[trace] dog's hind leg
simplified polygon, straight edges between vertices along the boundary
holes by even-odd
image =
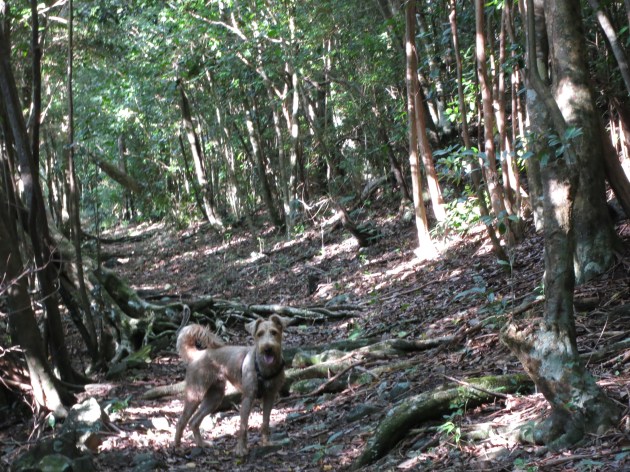
[[[175,447],[179,447],[184,430],[190,419],[193,414],[201,402],[200,398],[189,398],[187,397],[185,401],[184,408],[182,414],[179,419],[176,427],[176,431],[175,435],[174,442]]]
[[[190,427],[193,433],[197,446],[201,447],[209,445],[203,440],[200,431],[200,424],[207,415],[213,413],[220,405],[224,397],[225,387],[225,382],[219,382],[212,385],[207,391],[198,409],[195,413],[190,421]]]
[[[240,426],[237,440],[236,453],[237,456],[242,457],[247,454],[248,422],[250,413],[254,402],[254,398],[245,394],[244,391],[240,409]]]

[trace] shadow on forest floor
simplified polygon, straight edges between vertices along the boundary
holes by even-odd
[[[412,225],[382,211],[375,221],[386,235],[376,244],[361,251],[351,237],[340,229],[325,236],[318,229],[307,230],[290,241],[267,228],[253,234],[244,228],[220,236],[201,224],[179,232],[159,225],[128,228],[121,233],[150,231],[152,236],[132,243],[109,244],[103,247],[111,266],[145,297],[191,297],[210,295],[247,304],[321,305],[335,298],[360,308],[356,317],[288,328],[284,346],[292,348],[354,338],[428,339],[451,335],[482,325],[460,343],[379,361],[382,367],[404,361],[404,368],[381,371],[379,377],[336,393],[313,396],[295,394],[281,398],[272,412],[272,433],[279,448],[265,449],[258,446],[259,409],[255,409],[250,421],[250,456],[247,462],[238,461],[233,454],[238,417],[236,409],[220,413],[213,429],[208,418],[204,422],[206,439],[212,442],[212,448],[197,449],[186,432],[182,449],[171,449],[175,424],[183,406],[180,398],[141,400],[138,396],[154,385],[171,384],[183,379],[184,369],[170,347],[154,356],[147,368],[133,371],[126,379],[101,385],[88,393],[101,401],[119,401],[122,407],[111,419],[121,431],[106,438],[95,461],[99,470],[248,470],[337,471],[355,461],[377,424],[398,401],[458,379],[521,372],[520,364],[498,340],[500,319],[539,290],[543,272],[542,239],[530,230],[526,240],[514,249],[511,276],[497,264],[480,232],[448,239],[443,258],[424,263],[414,259],[415,231]],[[619,470],[629,465],[624,452],[630,445],[627,428],[593,439],[568,453],[549,453],[538,447],[518,444],[512,438],[492,433],[503,425],[535,420],[548,408],[541,395],[510,396],[506,399],[467,410],[465,406],[448,417],[414,426],[390,454],[365,470]],[[581,352],[591,353],[612,340],[627,337],[630,330],[628,254],[608,274],[576,289],[578,338]],[[616,401],[628,406],[627,356],[589,363],[590,370]],[[248,342],[240,323],[228,324],[229,340],[237,345]],[[626,241],[630,234],[628,223],[618,227]],[[543,304],[532,304],[532,312],[540,314]],[[6,433],[0,433],[1,444],[8,445]]]

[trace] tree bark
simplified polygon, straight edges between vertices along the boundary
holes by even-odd
[[[620,42],[618,36],[610,19],[606,13],[601,7],[599,0],[588,0],[588,2],[595,13],[600,26],[607,40],[619,67],[619,70],[626,88],[626,94],[630,94],[630,65],[625,51],[622,44]]]
[[[504,192],[499,180],[496,161],[496,153],[494,141],[494,130],[495,124],[492,91],[487,72],[486,61],[484,23],[484,2],[480,0],[475,0],[476,30],[476,43],[477,75],[482,98],[484,134],[484,174],[490,197],[491,206],[498,223],[504,227],[504,238],[508,246],[512,246],[515,242],[510,222],[504,203]]]
[[[544,84],[540,86],[545,88],[548,81],[548,47],[544,16],[544,9],[543,0],[533,0],[534,31],[532,39],[538,47],[532,52],[528,39],[526,46],[527,57],[532,57],[532,61],[524,77],[527,90],[525,101],[526,108],[534,119],[530,119],[529,127],[531,137],[526,144],[529,157],[525,161],[529,194],[529,201],[536,230],[542,231],[544,226],[543,205],[542,182],[539,157],[545,147],[543,137],[548,129],[553,129],[543,98],[532,82],[532,66],[537,68],[537,75]],[[519,2],[521,16],[526,18],[526,12],[523,2]]]
[[[76,260],[78,287],[78,303],[83,313],[83,322],[87,332],[86,344],[94,366],[98,361],[98,342],[96,329],[84,281],[83,266],[83,257],[81,245],[81,239],[80,198],[75,166],[74,119],[73,73],[73,0],[68,1],[68,46],[67,79],[68,129],[67,165],[66,169],[67,173],[70,225]],[[33,29],[39,28],[35,21],[37,17],[37,0],[31,0],[32,4],[34,22]],[[33,147],[34,153],[34,160],[38,162],[39,136],[37,136],[37,144]],[[39,63],[34,69],[34,77],[40,77]],[[37,44],[37,34],[34,32],[35,38],[33,42]],[[39,113],[36,113],[36,120],[39,121]],[[38,97],[39,102],[42,97]]]
[[[417,61],[415,42],[415,2],[409,1],[405,7],[406,17],[406,55],[407,65],[406,69],[408,126],[409,140],[409,157],[412,180],[412,191],[414,204],[416,224],[419,245],[418,252],[422,257],[433,257],[436,251],[430,236],[422,192],[422,183],[419,166],[418,151],[418,140],[416,120],[417,114],[415,110],[418,96]]]
[[[34,159],[10,61],[10,50],[7,33],[3,28],[0,48],[0,94],[10,126],[11,135],[16,148],[20,174],[24,190],[24,200],[28,209],[28,220],[27,225],[37,269],[36,273],[41,287],[41,294],[46,311],[46,325],[50,339],[48,344],[51,350],[52,359],[63,380],[79,384],[82,379],[72,368],[64,339],[55,281],[57,277],[54,263],[56,250],[50,245],[50,235],[39,177],[39,163]],[[2,17],[9,12],[2,11]]]
[[[202,146],[194,127],[190,105],[182,82],[178,79],[178,87],[180,92],[181,102],[182,120],[190,146],[195,167],[197,180],[200,188],[203,205],[201,209],[204,215],[210,224],[217,229],[222,230],[224,226],[215,207],[214,196],[214,190],[212,184],[212,179],[208,177],[208,173],[203,158]]]
[[[453,41],[454,51],[456,62],[457,80],[458,98],[461,117],[462,136],[465,150],[468,151],[472,149],[467,117],[467,107],[464,96],[462,62],[459,47],[459,37],[457,29],[457,6],[455,0],[451,0],[451,11],[449,15],[449,19]],[[491,241],[494,252],[498,259],[507,262],[508,258],[497,236],[493,226],[488,223],[489,211],[486,201],[486,193],[483,188],[481,181],[481,170],[477,158],[471,159],[471,177],[477,198],[480,212],[486,228],[486,231]]]
[[[3,276],[0,286],[0,294],[6,294],[7,298],[9,326],[12,340],[22,349],[28,368],[34,398],[38,406],[52,412],[57,418],[63,418],[68,414],[64,403],[68,404],[72,403],[70,394],[58,384],[47,361],[43,343],[28,293],[27,272],[22,264],[15,225],[15,219],[11,218],[7,210],[9,206],[6,198],[7,192],[0,184],[0,272]]]
[[[599,433],[616,423],[619,413],[618,408],[604,393],[587,370],[578,353],[573,308],[573,300],[575,281],[573,258],[574,258],[575,234],[573,205],[576,200],[581,177],[579,168],[581,164],[572,144],[568,144],[561,155],[553,149],[546,149],[547,155],[541,166],[543,181],[545,278],[544,282],[545,298],[544,321],[537,326],[528,320],[524,328],[510,322],[502,331],[501,339],[519,359],[551,406],[551,415],[534,428],[532,440],[555,449],[566,448],[579,440],[586,434]],[[552,117],[558,135],[566,136],[566,126],[559,108],[539,76],[534,60],[536,51],[533,0],[527,1],[528,70],[528,83],[536,88],[528,93],[540,94],[548,116]],[[557,15],[569,15],[568,9],[579,10],[579,3],[571,0],[557,0],[551,10],[546,13],[550,30],[549,37],[556,37],[555,27],[566,17]],[[569,54],[561,49],[553,54]],[[562,43],[554,43],[555,50]]]
[[[246,124],[254,161],[258,172],[258,178],[261,188],[263,199],[271,220],[274,225],[278,228],[282,228],[284,224],[284,218],[279,214],[267,173],[267,166],[263,154],[261,140],[254,123],[255,109],[246,111]]]
[[[544,2],[548,38],[550,43],[552,76],[552,92],[566,122],[568,129],[577,129],[582,133],[569,143],[576,155],[579,184],[579,190],[576,194],[573,208],[576,240],[574,260],[576,281],[582,283],[606,271],[614,262],[613,249],[619,244],[606,205],[604,174],[604,145],[600,128],[600,121],[593,94],[589,84],[588,67],[585,60],[587,55],[582,25],[580,2],[573,0]],[[567,140],[566,136],[558,131],[560,139]]]

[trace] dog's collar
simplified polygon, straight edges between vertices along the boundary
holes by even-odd
[[[258,355],[256,352],[255,357],[255,367],[257,378],[257,397],[261,399],[264,388],[264,382],[269,381],[275,378],[280,375],[283,371],[285,367],[285,361],[281,356],[281,362],[277,370],[273,374],[269,375],[264,375],[261,370],[258,359]]]

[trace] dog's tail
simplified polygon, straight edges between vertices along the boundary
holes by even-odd
[[[178,353],[185,363],[190,363],[203,355],[206,349],[213,349],[224,345],[223,341],[208,328],[197,324],[193,324],[185,327],[181,330],[178,336],[176,345]]]

